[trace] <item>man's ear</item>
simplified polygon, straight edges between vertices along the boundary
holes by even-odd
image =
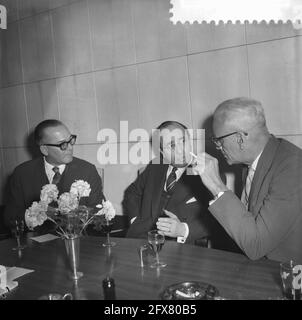
[[[41,153],[45,156],[48,156],[48,151],[47,146],[43,145],[41,145],[40,148]]]
[[[239,132],[237,135],[237,142],[239,146],[240,150],[243,150],[243,145],[242,145],[244,141],[242,136]]]

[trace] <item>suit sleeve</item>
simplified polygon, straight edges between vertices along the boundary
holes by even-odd
[[[142,200],[146,184],[148,174],[149,170],[148,166],[137,178],[126,190],[124,195],[123,206],[124,211],[130,220],[135,217],[137,217],[137,218],[141,216],[141,208]]]
[[[266,255],[280,244],[291,231],[297,220],[301,214],[301,204],[300,200],[302,195],[301,172],[300,164],[297,161],[297,157],[285,160],[276,170],[270,182],[267,194],[265,194],[262,202],[258,211],[253,213],[248,211],[238,198],[233,192],[228,191],[214,203],[209,208],[210,211],[250,259],[258,259]]]
[[[103,187],[102,180],[97,171],[95,167],[96,166],[92,166],[90,171],[89,178],[88,180],[91,188],[91,191],[89,196],[87,205],[90,207],[95,207],[97,204],[101,204],[103,199],[105,200],[105,197],[103,193]]]
[[[15,168],[15,170],[9,180],[8,189],[8,199],[5,207],[4,216],[4,221],[6,226],[9,226],[11,220],[15,220],[17,218],[22,218],[24,219],[25,210],[26,210],[25,206],[23,193],[19,175],[17,170]]]
[[[186,243],[195,243],[195,242],[200,240],[205,239],[211,235],[210,228],[207,223],[204,222],[197,218],[189,222],[187,222],[189,230],[189,234],[187,240],[186,238]]]

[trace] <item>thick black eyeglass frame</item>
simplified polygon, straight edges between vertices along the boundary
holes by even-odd
[[[74,145],[76,141],[77,136],[75,135],[71,135],[71,139],[70,137],[69,141],[63,141],[62,143],[58,144],[43,144],[41,145],[50,146],[57,147],[61,149],[63,151],[64,151],[68,148],[68,144]]]
[[[247,132],[240,132],[236,131],[234,132],[233,132],[229,134],[224,135],[219,137],[212,137],[211,139],[213,143],[217,146],[221,147],[222,144],[220,140],[221,140],[232,135],[237,134],[243,133],[246,137],[248,134]]]

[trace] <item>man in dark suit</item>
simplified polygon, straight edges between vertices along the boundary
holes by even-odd
[[[204,184],[215,198],[210,203],[209,210],[250,259],[258,259],[264,257],[269,259],[281,261],[293,260],[302,263],[302,150],[284,139],[278,139],[269,133],[266,124],[263,108],[260,102],[247,98],[236,98],[221,103],[214,112],[213,124],[214,142],[229,164],[243,164],[247,166],[243,191],[240,199],[231,191],[225,185],[220,179],[217,160],[206,153],[200,154],[197,159],[197,164],[193,170],[199,174]]]
[[[57,185],[60,194],[65,192],[69,192],[71,184],[76,180],[84,180],[90,184],[91,190],[89,197],[83,197],[80,204],[93,207],[97,204],[101,203],[104,198],[102,190],[102,182],[94,165],[86,161],[73,157],[73,146],[76,141],[76,136],[71,134],[67,127],[58,120],[45,120],[36,126],[34,133],[35,139],[43,156],[23,163],[16,167],[10,179],[8,200],[5,210],[5,223],[9,226],[11,222],[17,218],[24,218],[25,210],[31,205],[33,201],[39,201],[42,187],[47,184],[52,183]]]
[[[210,226],[209,215],[206,208],[208,201],[208,191],[204,187],[205,193],[203,194],[199,192],[203,186],[199,178],[191,174],[187,174],[186,170],[192,159],[190,154],[191,148],[191,143],[189,134],[187,128],[183,125],[174,121],[168,121],[161,124],[158,128],[157,132],[159,132],[161,161],[152,161],[125,192],[124,208],[131,221],[131,224],[127,234],[128,237],[143,238],[147,238],[147,232],[153,229],[158,229],[167,237],[177,239],[178,242],[195,243],[200,241],[200,244],[206,243],[206,239],[210,234]]]

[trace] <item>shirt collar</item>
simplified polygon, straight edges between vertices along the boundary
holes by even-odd
[[[263,151],[263,149],[253,162],[249,168],[253,169],[255,172],[258,164],[258,162]]]
[[[182,175],[186,169],[186,167],[180,167],[182,168],[177,168],[177,170],[175,172],[177,179],[178,180]],[[169,165],[167,172],[167,178],[172,171],[174,167],[171,165]]]
[[[43,157],[44,159],[44,163],[46,171],[47,171],[51,172],[52,170],[55,166],[49,163],[47,162],[45,157]],[[60,168],[59,169],[60,174],[62,174],[65,169],[66,165],[67,164],[60,164],[62,165],[57,165],[56,167]]]

